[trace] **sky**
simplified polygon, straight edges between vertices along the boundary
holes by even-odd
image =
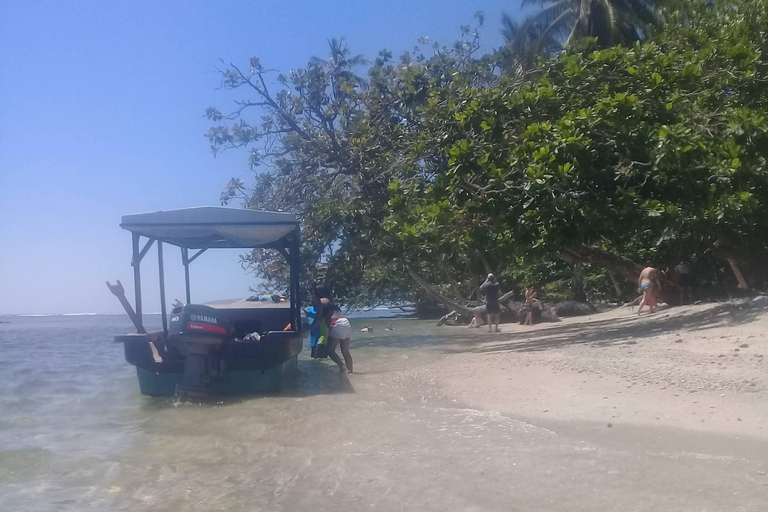
[[[421,35],[448,44],[459,37],[459,25],[472,23],[475,10],[487,13],[482,43],[487,50],[501,45],[500,24],[502,9],[515,16],[519,11],[518,0],[334,1],[220,1],[168,0],[82,1],[0,0],[0,314],[119,313],[123,310],[104,284],[120,278],[132,303],[131,234],[119,228],[120,215],[194,206],[217,205],[222,188],[231,177],[249,178],[246,150],[225,152],[214,158],[203,135],[210,125],[203,115],[209,105],[226,111],[232,96],[219,89],[218,59],[246,66],[251,56],[259,56],[264,66],[285,71],[305,65],[310,56],[325,57],[329,37],[346,37],[352,53],[375,57],[383,47],[398,55],[413,46]],[[240,250],[209,251],[191,265],[192,299],[196,303],[249,296],[256,280],[238,265]],[[159,311],[156,254],[154,248],[141,263],[144,312]],[[178,250],[165,248],[166,291],[169,302],[184,297],[183,271]]]

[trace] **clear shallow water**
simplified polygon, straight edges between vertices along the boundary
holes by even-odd
[[[435,328],[433,321],[356,319],[353,326],[373,325],[374,334],[355,334],[352,345],[357,374],[344,380],[330,362],[311,361],[303,352],[296,381],[279,395],[225,401],[218,405],[177,404],[172,400],[141,397],[133,368],[124,361],[122,346],[112,342],[113,334],[132,331],[129,320],[120,316],[2,318],[0,335],[0,511],[156,510],[160,511],[259,510],[272,511],[445,510],[764,510],[768,494],[762,456],[755,454],[737,440],[645,429],[606,433],[591,426],[536,425],[496,413],[471,409],[443,394],[425,365],[444,351],[471,350],[474,332]],[[390,333],[382,328],[391,321],[397,329]],[[735,444],[732,450],[722,448],[725,441]]]

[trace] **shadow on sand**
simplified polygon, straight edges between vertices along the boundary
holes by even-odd
[[[501,334],[491,336],[484,328],[472,329],[446,328],[445,335],[436,332],[413,334],[405,333],[356,342],[355,346],[363,347],[367,346],[388,348],[437,347],[444,353],[481,353],[541,351],[573,344],[590,344],[600,347],[640,343],[644,338],[667,333],[672,335],[678,330],[684,329],[689,332],[695,332],[725,325],[738,325],[752,322],[767,309],[765,302],[728,302],[701,310],[672,316],[670,309],[660,308],[650,317],[645,314],[640,318],[628,310],[626,316],[608,318],[568,324],[542,324],[536,329],[527,329],[516,324],[503,324]],[[494,343],[497,336],[499,341]]]
[[[724,303],[705,310],[686,314],[671,316],[668,309],[661,309],[648,318],[640,319],[629,311],[627,317],[615,318],[564,325],[535,331],[508,333],[503,342],[474,348],[471,352],[480,353],[541,351],[573,344],[590,344],[596,347],[603,347],[639,343],[645,338],[665,334],[674,335],[676,331],[685,329],[689,334],[725,325],[737,325],[750,323],[766,310],[748,303]],[[451,350],[451,352],[463,352],[463,350]]]

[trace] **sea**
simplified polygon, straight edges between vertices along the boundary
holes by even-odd
[[[601,511],[766,510],[768,491],[748,457],[707,451],[713,439],[659,430],[614,429],[610,437],[604,426],[548,424],[471,407],[444,393],[430,370],[430,364],[439,358],[456,357],[476,347],[478,333],[407,318],[369,318],[381,314],[369,313],[352,318],[353,328],[373,327],[373,333],[355,333],[352,343],[356,374],[344,378],[330,361],[311,360],[306,349],[300,357],[298,374],[281,393],[229,399],[203,404],[140,395],[134,367],[125,362],[122,345],[113,342],[113,335],[133,331],[128,318],[121,315],[0,317],[0,500],[0,511],[298,511]],[[147,327],[160,327],[160,317],[149,315]]]

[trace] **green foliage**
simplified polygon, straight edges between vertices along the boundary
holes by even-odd
[[[296,211],[303,222],[305,285],[318,278],[318,265],[327,264],[326,278],[342,301],[355,306],[415,299],[419,295],[406,270],[412,269],[437,288],[460,299],[475,300],[484,272],[497,272],[507,288],[532,280],[538,285],[561,282],[548,292],[563,294],[572,261],[583,261],[586,287],[592,297],[610,296],[612,287],[603,269],[611,265],[620,278],[629,278],[635,267],[607,256],[622,255],[638,261],[655,258],[657,266],[674,265],[683,256],[701,266],[700,274],[713,282],[725,276],[725,257],[741,263],[753,281],[762,282],[767,276],[758,261],[768,245],[768,175],[765,152],[768,142],[768,71],[763,55],[768,55],[768,0],[708,4],[697,0],[663,12],[655,37],[626,46],[606,47],[593,38],[580,40],[524,77],[499,79],[502,54],[479,55],[477,29],[465,28],[462,41],[450,48],[435,44],[429,57],[422,53],[427,41],[397,62],[385,50],[374,60],[364,81],[355,74],[355,61],[339,41],[332,43],[332,58],[277,77],[282,89],[273,95],[267,85],[267,72],[255,58],[248,74],[233,66],[223,71],[224,87],[249,90],[255,99],[239,102],[231,115],[209,108],[209,119],[232,124],[212,128],[207,135],[214,150],[259,145],[250,152],[251,167],[264,166],[251,186],[233,178],[222,197],[224,201],[243,200],[246,207]],[[256,253],[243,260],[270,286],[285,287],[285,273],[276,255]],[[244,120],[250,110],[260,111],[261,122],[253,125]]]

